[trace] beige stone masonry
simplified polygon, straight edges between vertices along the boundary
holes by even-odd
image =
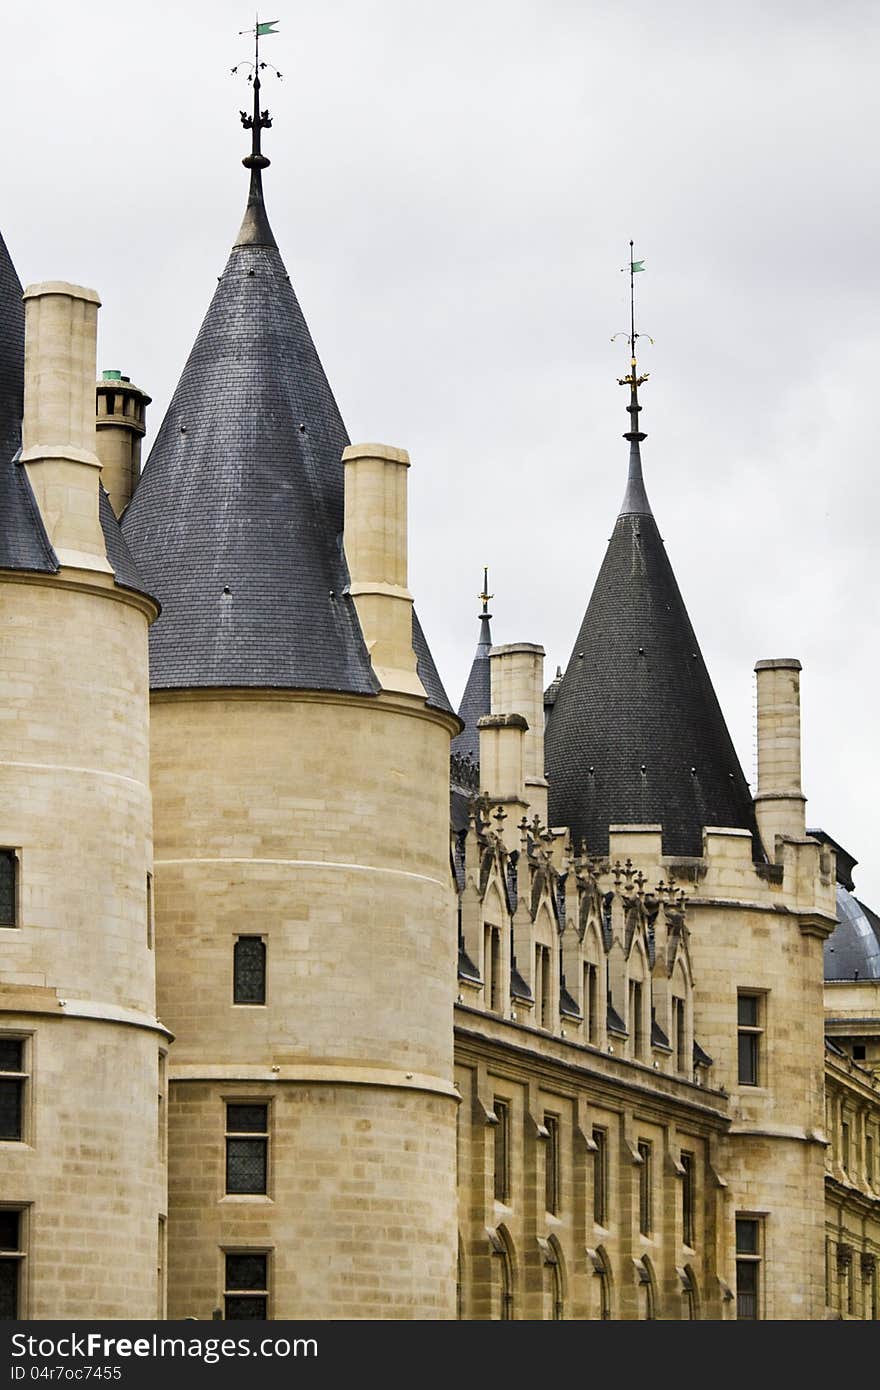
[[[47,533],[62,566],[112,573],[99,520],[99,483],[100,461],[96,453],[94,391],[98,309],[101,302],[94,291],[63,282],[46,282],[30,286],[25,292],[25,369],[22,456]]]

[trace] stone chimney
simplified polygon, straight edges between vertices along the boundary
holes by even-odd
[[[757,743],[758,785],[755,800],[757,822],[764,845],[770,859],[776,860],[777,836],[801,840],[805,838],[805,797],[801,790],[800,662],[792,657],[758,661],[755,666],[757,685]]]
[[[344,547],[350,573],[350,587],[373,668],[383,689],[426,698],[426,693],[418,676],[412,641],[412,596],[407,587],[407,474],[410,464],[408,452],[378,443],[347,446],[343,453],[345,477],[344,523]]]
[[[111,573],[99,518],[99,480],[101,464],[97,455],[94,400],[98,299],[95,291],[63,282],[44,282],[25,289],[25,365],[22,455],[48,537],[63,567]]]
[[[492,715],[517,713],[523,716],[527,726],[524,741],[524,794],[532,815],[537,814],[545,826],[548,812],[547,793],[548,784],[544,774],[544,715],[543,668],[544,647],[522,642],[493,647],[490,654]]]
[[[145,432],[145,409],[152,399],[119,371],[104,371],[96,386],[96,408],[97,450],[102,466],[101,480],[117,517],[121,516],[128,504],[139,479],[141,463],[141,442]]]

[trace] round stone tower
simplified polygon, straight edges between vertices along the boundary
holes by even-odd
[[[449,744],[458,729],[414,613],[406,575],[406,454],[381,445],[352,448],[265,216],[259,155],[251,158],[251,193],[242,227],[123,524],[126,539],[164,607],[151,643],[153,795],[155,804],[157,933],[161,1011],[177,1037],[170,1079],[170,1316],[249,1318],[450,1318],[455,1316],[455,1094],[452,1076],[455,927],[448,833]]]
[[[165,1202],[162,1061],[169,1035],[156,1021],[154,960],[150,921],[151,813],[148,777],[148,626],[158,607],[145,593],[99,481],[100,465],[95,451],[94,380],[98,299],[95,292],[57,281],[30,287],[25,294],[27,324],[22,425],[21,289],[0,241],[4,346],[4,420],[0,422],[0,848],[0,952],[0,1193],[6,1237],[0,1298],[4,1316],[35,1319],[152,1318],[161,1315]],[[13,449],[20,428],[22,451]]]

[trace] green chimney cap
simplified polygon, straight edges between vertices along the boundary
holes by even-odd
[[[102,374],[103,380],[107,381],[108,380],[117,381],[122,379],[122,373],[118,370],[104,370]]]

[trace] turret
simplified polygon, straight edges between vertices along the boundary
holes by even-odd
[[[100,484],[93,402],[98,295],[61,281],[27,289],[26,373],[9,396],[24,394],[21,455],[12,452],[9,421],[0,433],[6,442],[0,462],[0,642],[7,657],[0,664],[0,859],[7,884],[0,973],[0,1045],[17,1096],[12,1115],[5,1113],[0,1205],[15,1229],[21,1263],[11,1285],[4,1260],[3,1305],[14,1317],[36,1319],[147,1319],[163,1315],[165,1187],[162,1064],[170,1037],[157,1021],[150,910],[151,812],[148,780],[147,631],[158,610],[137,573]],[[21,312],[21,292],[0,243],[0,285]],[[24,327],[7,300],[14,335]]]
[[[386,445],[352,446],[270,227],[263,198],[260,134],[270,120],[259,104],[259,74],[254,82],[249,197],[242,226],[123,523],[124,533],[164,608],[151,639],[152,743],[160,1010],[177,1035],[170,1079],[170,1316],[297,1318],[443,1318],[455,1316],[455,1095],[451,1077],[455,921],[449,861],[449,747],[460,726],[447,701],[407,589],[406,452]]]
[[[759,789],[753,803],[647,496],[643,473],[638,368],[632,315],[630,372],[621,380],[629,395],[629,464],[623,504],[565,673],[549,704],[547,735],[551,825],[570,827],[575,841],[619,864],[637,863],[650,880],[683,885],[687,899],[688,951],[693,977],[693,1034],[679,1024],[679,1038],[698,1037],[704,1062],[711,1058],[713,1084],[730,1092],[732,1123],[717,1165],[727,1204],[717,1234],[720,1273],[739,1294],[740,1317],[799,1318],[823,1315],[822,941],[834,922],[833,886],[821,846],[805,839],[801,788],[797,661],[758,662]],[[669,1002],[656,975],[651,984],[656,1023],[670,1028]],[[684,1265],[688,1251],[676,1246],[673,1263]]]

